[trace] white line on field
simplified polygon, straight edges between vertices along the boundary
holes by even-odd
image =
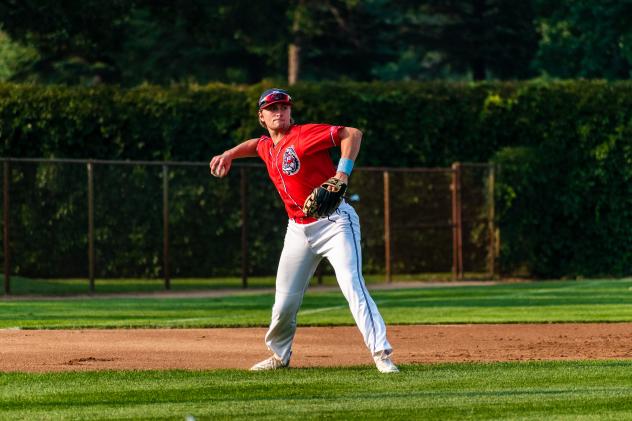
[[[301,311],[300,310],[299,315],[311,314],[325,312],[333,310],[341,309],[347,307],[347,305],[337,305],[339,306],[324,307],[320,308]]]
[[[184,322],[207,321],[213,321],[217,320],[217,317],[207,316],[203,317],[187,318],[179,318],[164,320],[160,322],[163,323],[180,323]],[[247,318],[251,317],[247,314],[243,314],[241,315],[237,315],[231,316],[231,319],[239,319]]]
[[[213,318],[209,317],[197,317],[195,318],[191,318],[171,319],[165,320],[162,322],[171,323],[177,323],[194,321],[209,320]]]

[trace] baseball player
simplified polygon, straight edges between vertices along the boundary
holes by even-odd
[[[387,339],[385,323],[367,289],[362,274],[359,219],[354,209],[343,200],[334,212],[323,218],[312,217],[304,211],[304,204],[309,195],[326,180],[335,177],[334,183],[347,183],[360,148],[362,132],[355,128],[322,124],[296,125],[291,117],[292,99],[285,90],[271,89],[262,93],[258,102],[258,117],[260,123],[270,134],[247,140],[233,148],[213,157],[210,162],[210,173],[217,178],[227,176],[234,159],[259,156],[265,163],[268,173],[284,203],[289,219],[277,273],[275,297],[270,326],[264,340],[273,356],[254,365],[251,370],[271,370],[289,367],[296,327],[296,317],[309,282],[321,260],[326,257],[333,266],[340,287],[349,304],[350,310],[379,371],[383,373],[394,373],[400,371],[391,360],[392,347]],[[334,147],[341,148],[341,159],[336,169],[327,150]]]

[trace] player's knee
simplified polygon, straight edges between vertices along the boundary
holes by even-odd
[[[298,304],[293,302],[283,301],[285,302],[279,302],[274,304],[273,310],[273,314],[275,318],[286,321],[290,321],[295,318],[298,308]]]

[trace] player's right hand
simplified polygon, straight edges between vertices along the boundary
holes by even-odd
[[[230,170],[232,162],[232,158],[228,154],[224,153],[225,154],[214,156],[211,160],[209,165],[210,167],[210,173],[214,176],[220,178],[226,176]]]

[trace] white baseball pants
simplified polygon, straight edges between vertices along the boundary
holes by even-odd
[[[290,360],[292,342],[296,331],[296,316],[311,278],[322,258],[328,258],[335,271],[336,277],[343,294],[348,301],[351,312],[369,350],[374,355],[382,351],[389,354],[393,351],[386,337],[385,323],[367,289],[362,276],[359,217],[351,206],[343,202],[335,214],[309,224],[297,224],[293,220],[289,221],[277,274],[275,299],[270,326],[265,338],[268,348],[286,363]]]

